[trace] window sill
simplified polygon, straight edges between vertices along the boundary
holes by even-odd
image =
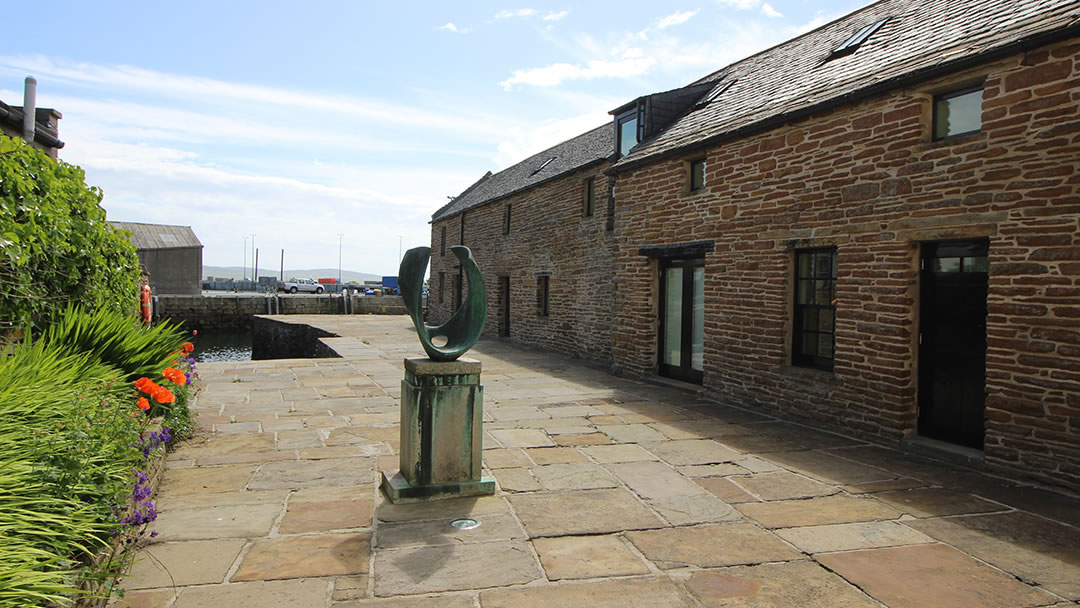
[[[960,134],[939,139],[932,139],[923,143],[924,149],[932,149],[944,147],[948,147],[983,141],[986,139],[987,135],[985,131],[977,131],[965,134]]]

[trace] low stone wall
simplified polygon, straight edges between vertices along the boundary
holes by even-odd
[[[338,355],[318,340],[323,337],[336,337],[333,333],[306,324],[289,322],[256,315],[252,320],[252,360],[259,360],[293,358],[319,358],[338,357]]]
[[[400,296],[371,296],[349,295],[348,300],[337,294],[310,295],[304,294],[279,294],[275,295],[253,294],[204,294],[200,295],[162,295],[156,297],[155,317],[181,322],[189,329],[218,328],[231,328],[246,329],[251,328],[254,315],[271,314],[343,314],[347,308],[353,314],[408,314]]]

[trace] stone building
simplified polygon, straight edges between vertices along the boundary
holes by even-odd
[[[24,106],[10,106],[0,100],[0,132],[8,136],[26,139],[34,147],[44,152],[53,159],[57,158],[59,149],[66,145],[58,138],[58,121],[63,117],[59,111],[49,108],[36,108],[36,80],[27,76],[24,97]],[[28,123],[25,119],[27,105],[35,118]],[[26,132],[29,125],[30,133]]]
[[[608,358],[612,334],[610,302],[614,292],[613,271],[614,241],[608,206],[608,178],[602,172],[611,167],[612,127],[605,125],[549,149],[494,175],[489,173],[434,214],[427,314],[434,320],[449,318],[464,297],[461,269],[448,247],[463,243],[470,247],[488,283],[488,326],[485,332],[597,359]]]
[[[141,266],[148,274],[151,288],[154,294],[191,294],[196,295],[201,293],[202,260],[203,246],[190,227],[127,222],[110,222],[116,229],[130,232],[129,240],[135,245]]]
[[[547,332],[577,326],[585,314],[612,318],[609,342],[584,347],[564,338],[511,332],[511,338],[610,362],[618,373],[641,377],[660,376],[698,385],[712,398],[827,425],[889,444],[911,443],[958,452],[992,469],[1023,474],[1047,483],[1080,489],[1080,19],[1076,2],[1063,0],[883,0],[789,41],[721,69],[682,89],[695,100],[679,112],[676,92],[643,97],[613,111],[614,164],[604,170],[615,198],[607,205],[611,264],[602,302],[568,289],[545,321]],[[567,248],[566,238],[549,248],[526,227],[502,236],[497,223],[464,234],[495,291],[491,251],[509,251],[531,239],[535,260]],[[534,213],[539,217],[563,217],[563,198]],[[527,300],[511,300],[511,317],[532,315]],[[554,269],[546,282],[552,294],[567,277]],[[545,234],[572,235],[566,222],[561,226],[544,225]],[[542,271],[535,265],[516,269],[524,281]],[[447,225],[436,213],[433,236]],[[542,201],[526,191],[517,194],[522,201]]]

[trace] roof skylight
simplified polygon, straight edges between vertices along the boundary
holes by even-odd
[[[881,28],[889,19],[885,18],[864,27],[859,30],[831,52],[829,59],[831,59],[852,53],[871,36]]]
[[[541,171],[549,164],[557,158],[553,156],[544,161],[536,170],[531,173],[531,175],[535,175]]]
[[[737,81],[737,79],[725,79],[713,88],[697,105],[698,108],[703,107],[714,101]]]

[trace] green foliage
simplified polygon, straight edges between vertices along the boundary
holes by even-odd
[[[117,311],[89,313],[68,306],[41,339],[23,342],[12,354],[0,358],[0,486],[0,608],[69,603],[79,594],[108,599],[115,578],[130,559],[130,540],[116,534],[142,525],[130,521],[132,497],[140,498],[136,469],[145,470],[144,448],[150,418],[136,407],[137,394],[129,378],[142,374],[165,384],[160,369],[176,361],[184,338],[175,327],[140,328],[133,317]],[[175,436],[191,425],[187,404],[189,388],[170,385],[178,400],[163,413]]]
[[[54,160],[21,141],[0,134],[0,334],[7,328],[29,328],[35,332],[48,325],[59,303],[74,302],[93,308],[108,307],[131,311],[135,303],[139,264],[133,245],[105,221],[105,212],[101,207],[102,191],[86,185],[84,172],[77,166]]]

